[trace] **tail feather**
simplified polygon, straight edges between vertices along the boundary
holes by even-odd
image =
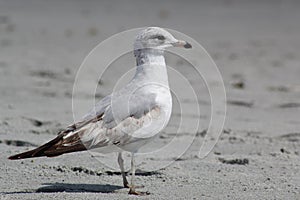
[[[47,156],[48,157],[53,157],[61,155],[67,153],[82,151],[87,150],[87,146],[89,147],[93,141],[93,139],[90,141],[85,141],[84,145],[81,140],[81,136],[85,134],[86,132],[89,133],[94,130],[94,126],[89,126],[90,123],[94,124],[95,123],[102,119],[103,113],[93,118],[77,123],[67,127],[67,129],[59,133],[57,137],[43,145],[32,150],[11,156],[7,159],[13,160],[30,158]]]
[[[40,157],[45,156],[42,151],[41,152],[38,148],[33,150],[32,150],[18,154],[8,157],[8,159],[12,160],[23,159],[36,157]]]
[[[30,158],[37,157],[44,157],[42,156],[53,157],[58,156],[63,154],[73,152],[86,150],[86,148],[82,143],[78,143],[74,145],[70,146],[63,146],[64,140],[63,138],[64,134],[59,134],[56,138],[41,146],[35,149],[18,154],[9,157],[8,159],[13,160]]]

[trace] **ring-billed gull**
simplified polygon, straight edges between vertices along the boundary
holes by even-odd
[[[167,70],[164,55],[164,50],[169,47],[179,47],[190,48],[192,47],[188,42],[175,39],[170,33],[163,29],[158,27],[148,27],[140,32],[137,36],[134,42],[134,55],[136,58],[136,72],[132,80],[123,88],[102,99],[82,120],[69,126],[64,130],[60,132],[56,138],[41,146],[35,149],[9,157],[12,160],[46,156],[52,157],[68,153],[97,148],[111,152],[115,151],[118,152],[118,161],[122,175],[124,187],[130,188],[129,194],[143,194],[135,190],[134,178],[135,174],[135,165],[134,154],[156,134],[164,128],[170,119],[172,107],[172,100],[168,82]],[[132,153],[131,162],[131,183],[129,184],[126,178],[122,155],[122,151],[128,151]]]

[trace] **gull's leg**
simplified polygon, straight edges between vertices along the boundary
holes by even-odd
[[[146,195],[150,193],[147,192],[139,192],[134,189],[139,187],[135,186],[135,164],[134,153],[132,153],[131,162],[131,183],[130,187],[129,194],[138,195]]]
[[[135,174],[135,166],[134,153],[132,153],[131,160],[131,183],[130,187],[129,194],[134,194],[138,195],[138,194],[135,190],[134,182]]]
[[[123,184],[125,188],[129,188],[129,186],[128,181],[127,181],[125,172],[124,167],[124,161],[122,157],[122,153],[120,151],[118,154],[118,163],[120,167],[123,180]]]

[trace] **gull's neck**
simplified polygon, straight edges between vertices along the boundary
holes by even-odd
[[[148,48],[150,49],[139,49],[134,51],[135,56],[136,58],[136,62],[137,66],[141,66],[145,64],[160,65],[165,65],[164,51],[162,50],[156,49],[152,49]]]
[[[155,49],[138,49],[140,50],[135,50],[134,53],[135,54],[137,67],[135,77],[141,76],[147,78],[148,80],[157,82],[163,84],[167,86],[168,84],[168,79],[166,65],[164,56],[164,52],[163,50]]]

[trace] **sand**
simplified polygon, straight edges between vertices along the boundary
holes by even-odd
[[[194,199],[300,199],[300,146],[300,78],[300,39],[299,12],[300,4],[296,1],[247,1],[171,2],[109,1],[101,3],[96,1],[7,1],[1,0],[0,5],[0,148],[2,153],[0,160],[0,199]],[[136,184],[146,186],[140,191],[148,191],[150,195],[137,197],[127,195],[128,190],[122,187],[122,179],[118,170],[107,166],[87,152],[65,155],[55,158],[43,158],[14,161],[6,159],[10,155],[33,148],[56,136],[58,131],[72,123],[72,89],[77,71],[86,55],[99,43],[113,34],[128,29],[152,25],[166,27],[185,33],[199,42],[210,54],[218,66],[224,80],[227,96],[227,114],[224,130],[215,147],[206,159],[196,158],[208,124],[210,106],[208,93],[201,81],[194,83],[199,92],[199,103],[186,99],[190,123],[194,123],[193,109],[195,105],[201,105],[201,126],[191,146],[181,158],[154,172],[139,171]],[[98,99],[111,92],[115,82],[122,70],[113,67],[111,74],[117,77],[104,79],[96,90]],[[175,160],[171,152],[159,158],[155,157],[146,158],[140,157],[138,169],[143,170],[146,166],[154,167],[162,163]],[[178,122],[176,109],[168,128],[158,140],[158,144],[166,144],[174,135],[174,128]],[[169,56],[168,62],[189,77],[192,72],[180,58]],[[189,140],[193,135],[189,134],[188,127],[177,136],[183,141]],[[82,92],[80,99],[83,103],[94,97]],[[128,53],[128,65],[134,61]],[[126,167],[130,158],[126,155]]]

